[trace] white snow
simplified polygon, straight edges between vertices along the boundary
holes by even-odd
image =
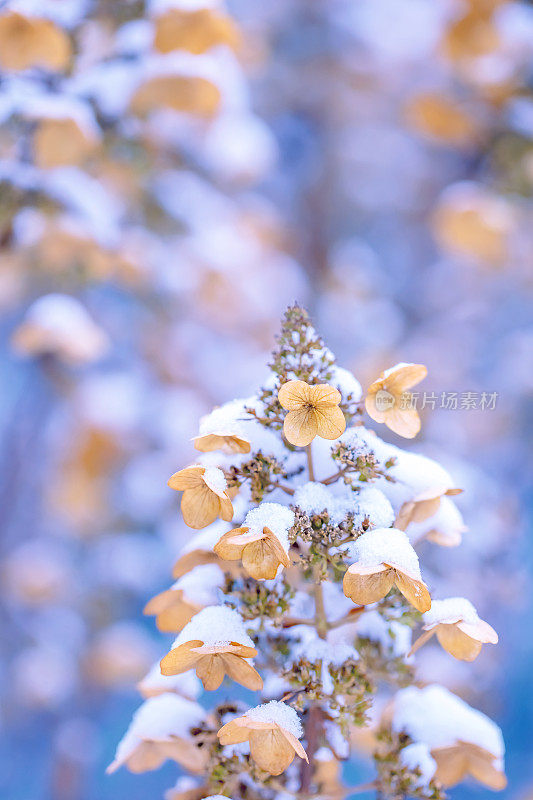
[[[245,430],[245,420],[250,418],[245,411],[245,407],[250,405],[248,399],[236,399],[215,408],[208,414],[201,418],[199,426],[199,435],[202,436],[210,434],[225,436],[233,435],[248,440]]]
[[[362,388],[360,383],[350,371],[335,365],[332,369],[332,378],[330,382],[333,385],[338,388],[342,395],[344,400],[350,395],[352,395],[352,402],[358,402],[362,396]]]
[[[479,617],[475,608],[470,601],[462,597],[453,597],[442,600],[433,600],[431,609],[423,615],[424,622],[428,625],[433,626],[440,623],[447,624],[462,621],[470,623],[475,623],[479,621]]]
[[[291,653],[290,658],[292,663],[296,663],[301,659],[305,659],[311,663],[321,663],[321,679],[323,690],[326,694],[332,694],[334,690],[333,681],[329,672],[329,666],[340,667],[346,661],[351,659],[357,661],[360,656],[353,646],[339,637],[333,637],[326,640],[321,639],[313,628],[305,625],[298,625],[290,629],[287,633],[287,638],[291,640]]]
[[[216,521],[190,538],[183,546],[180,551],[180,556],[197,550],[207,552],[211,551],[220,538],[223,533],[227,532],[229,527],[227,522],[217,519]]]
[[[383,617],[377,610],[371,609],[362,614],[356,624],[356,632],[358,636],[369,639],[380,644],[384,651],[389,653],[394,657],[398,657],[405,656],[411,648],[412,638],[412,632],[410,627],[396,620],[387,621]]]
[[[409,770],[414,771],[417,767],[422,772],[417,782],[418,787],[427,786],[436,772],[437,766],[436,762],[430,753],[429,748],[425,743],[412,743],[400,751],[400,760]]]
[[[357,503],[357,512],[356,516],[361,518],[361,522],[367,517],[371,528],[388,528],[393,524],[395,517],[394,511],[390,502],[383,492],[374,486],[363,484],[355,496]]]
[[[200,725],[205,717],[205,710],[195,702],[171,693],[166,693],[146,700],[136,711],[125,735],[118,745],[115,758],[119,762],[125,761],[142,741],[167,741],[176,736],[185,738],[191,728]]]
[[[238,612],[226,606],[209,606],[203,609],[191,619],[179,634],[173,645],[173,649],[182,644],[194,640],[199,640],[208,645],[219,645],[234,642],[254,648],[254,643],[246,632],[243,621]]]
[[[412,542],[415,543],[425,536],[430,531],[435,531],[441,535],[443,544],[447,539],[450,544],[459,544],[462,533],[467,529],[462,515],[453,500],[450,497],[442,496],[437,512],[432,516],[421,522],[412,522],[409,524],[406,532]]]
[[[223,471],[219,468],[215,466],[206,466],[203,476],[204,481],[208,487],[218,495],[223,494],[227,489],[226,479]]]
[[[196,605],[204,606],[217,603],[219,599],[219,590],[224,584],[224,574],[220,567],[215,564],[206,564],[194,567],[192,570],[180,578],[173,584],[172,589],[181,590],[183,591],[185,599]]]
[[[359,537],[353,546],[353,552],[358,564],[362,566],[372,566],[384,563],[390,563],[417,579],[421,580],[418,557],[405,533],[399,529],[391,528],[376,528],[365,533]]]
[[[273,700],[265,704],[260,705],[250,709],[246,712],[245,716],[256,721],[273,723],[278,725],[292,734],[299,739],[303,735],[303,731],[301,723],[297,713],[293,708],[282,702]]]
[[[191,699],[196,699],[200,694],[202,690],[201,683],[193,669],[177,675],[167,676],[161,674],[160,664],[158,660],[139,684],[138,687],[141,692],[173,692],[182,695]]]
[[[261,504],[248,512],[243,523],[243,527],[248,527],[252,533],[262,533],[264,527],[268,527],[277,537],[287,552],[289,548],[288,533],[295,520],[294,512],[289,508],[280,504],[267,502]]]
[[[483,713],[473,708],[443,687],[435,684],[422,688],[410,687],[401,690],[396,694],[394,702],[393,730],[406,733],[416,742],[424,742],[431,750],[452,745],[460,741],[471,743],[483,748],[499,759],[503,757],[504,751],[503,737],[498,726]]]
[[[374,454],[377,441],[382,442],[374,432],[361,425],[349,428],[343,433],[339,439],[340,443],[351,448],[360,456]]]
[[[321,513],[326,510],[333,525],[338,525],[347,519],[349,514],[353,515],[355,527],[360,527],[367,517],[372,527],[387,527],[393,524],[395,515],[389,501],[381,491],[371,486],[362,486],[360,490],[355,492],[343,483],[333,484],[330,488],[319,482],[309,482],[296,489],[293,501],[297,506],[310,516]]]
[[[383,380],[387,379],[390,375],[406,367],[414,366],[414,364],[409,362],[399,362],[393,366],[383,371]]]

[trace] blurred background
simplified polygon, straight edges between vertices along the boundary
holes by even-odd
[[[141,612],[148,598],[169,585],[172,562],[191,532],[183,526],[167,477],[192,459],[198,418],[215,404],[252,392],[263,378],[281,313],[294,299],[305,305],[341,364],[366,385],[396,361],[424,362],[430,373],[421,388],[423,431],[412,447],[442,461],[466,492],[457,499],[469,529],[460,548],[427,547],[422,555],[430,583],[442,596],[465,593],[500,634],[500,647],[486,648],[474,664],[455,662],[435,647],[420,652],[421,678],[440,681],[497,720],[506,736],[509,788],[500,796],[521,800],[533,797],[530,743],[533,734],[531,544],[528,528],[527,459],[531,438],[533,231],[533,4],[513,0],[233,0],[225,6],[215,0],[16,0],[0,3],[0,420],[1,530],[0,797],[10,800],[102,800],[158,798],[177,780],[175,764],[137,777],[123,770],[106,777],[104,772],[139,700],[134,686],[170,643]],[[488,798],[489,790],[464,785],[451,791],[452,798]]]

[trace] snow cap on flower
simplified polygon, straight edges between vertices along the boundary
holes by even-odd
[[[245,413],[246,401],[240,400],[234,400],[219,407],[215,408],[212,412],[201,419],[198,436],[194,437],[194,447],[201,452],[209,452],[215,450],[220,450],[226,453],[250,453],[250,440],[247,435],[245,423],[246,417],[251,418]]]
[[[258,654],[252,640],[246,632],[242,618],[236,611],[226,606],[208,606],[194,616],[177,637],[170,651],[161,661],[161,671],[163,675],[174,675],[195,668],[198,676],[207,690],[217,689],[221,684],[226,674],[234,680],[249,689],[256,690],[262,688],[262,679],[248,660]]]
[[[221,745],[238,744],[249,740],[251,757],[261,768],[273,775],[280,775],[292,762],[296,754],[307,762],[308,759],[304,749],[298,740],[303,734],[301,723],[295,710],[281,701],[273,701],[250,709],[245,714],[226,723],[218,732]]]
[[[135,713],[129,728],[117,748],[115,758],[106,770],[110,774],[124,764],[134,773],[157,769],[166,759],[171,759],[193,772],[201,772],[205,767],[207,753],[194,745],[189,733],[190,729],[201,725],[205,717],[205,711],[201,706],[192,701],[174,694],[166,693],[146,700]]]
[[[471,707],[458,697],[439,685],[430,685],[420,689],[412,686],[401,690],[395,695],[392,725],[394,731],[407,733],[414,742],[423,742],[428,746],[437,766],[434,778],[445,786],[453,786],[468,774],[493,789],[503,789],[506,785],[503,763],[504,745],[500,728],[483,713]]]
[[[260,580],[275,578],[280,566],[289,567],[290,563],[288,556],[289,545],[288,532],[294,523],[295,513],[285,506],[275,503],[263,503],[247,513],[242,527],[234,529],[224,534],[213,548],[222,559],[233,560],[242,559],[244,569],[254,578]]]
[[[217,564],[203,564],[195,567],[187,574],[178,579],[170,588],[160,593],[151,599],[144,608],[144,615],[155,615],[157,628],[163,632],[178,633],[190,619],[204,607],[217,602],[219,589],[224,585],[224,574]]]
[[[285,437],[292,445],[305,447],[310,444],[317,435],[323,438],[332,440],[337,438],[344,432],[346,425],[344,414],[338,406],[342,399],[340,392],[335,388],[327,384],[311,385],[300,380],[291,380],[281,386],[278,393],[278,399],[282,407],[289,412],[285,417],[283,429]]]
[[[365,533],[358,538],[353,548],[353,553],[356,559],[355,563],[350,566],[344,576],[343,587],[344,593],[355,602],[364,605],[376,602],[385,596],[394,584],[411,604],[421,612],[427,611],[431,606],[431,599],[426,586],[422,580],[417,555],[404,532],[394,528],[376,528]]]
[[[416,651],[435,634],[442,647],[455,658],[466,661],[473,661],[479,654],[484,643],[497,643],[498,635],[491,626],[479,617],[475,608],[466,598],[454,597],[443,600],[433,601],[431,609],[423,615],[425,633],[421,635],[413,647],[411,653]]]
[[[409,390],[425,378],[428,372],[424,365],[408,363],[399,363],[382,373],[377,380],[372,383],[368,390],[365,400],[365,407],[370,417],[378,423],[383,423],[397,434],[406,438],[413,438],[420,431],[420,419],[416,408],[411,407]]]
[[[230,521],[233,516],[233,507],[227,491],[227,484],[223,471],[215,466],[192,465],[173,474],[168,481],[169,487],[177,491],[183,491],[181,503],[181,509],[185,523],[191,528],[200,529],[210,524],[219,516],[226,521]]]

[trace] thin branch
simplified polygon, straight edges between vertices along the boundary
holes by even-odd
[[[346,797],[350,796],[354,794],[358,794],[373,790],[378,788],[378,782],[379,781],[375,780],[370,782],[347,788],[344,796]]]
[[[321,481],[325,485],[329,485],[337,481],[341,477],[349,471],[349,467],[344,467],[336,473]]]
[[[311,443],[304,449],[306,450],[309,479],[313,483],[315,480],[313,461],[312,454]]]
[[[329,623],[328,626],[329,629],[334,629],[343,625],[348,624],[352,622],[361,614],[366,610],[366,606],[362,605],[350,610],[346,615],[342,617],[335,621]]]
[[[295,494],[295,490],[287,486],[277,482],[271,482],[271,486],[278,488],[282,490],[289,495],[293,496]]]

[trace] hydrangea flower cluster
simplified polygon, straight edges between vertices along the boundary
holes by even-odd
[[[177,634],[173,646],[139,686],[146,698],[119,747],[111,770],[123,764],[136,771],[154,768],[171,758],[194,775],[193,784],[178,781],[171,798],[224,796],[269,800],[278,793],[307,798],[341,793],[340,762],[347,759],[361,729],[367,728],[376,766],[376,779],[367,787],[383,798],[415,797],[424,800],[443,798],[445,789],[469,775],[496,790],[505,787],[502,737],[495,723],[440,686],[416,688],[414,653],[434,635],[450,656],[468,662],[477,657],[484,643],[497,643],[497,635],[464,597],[433,600],[414,546],[424,539],[447,547],[461,541],[453,495],[458,491],[451,476],[434,461],[386,443],[364,425],[363,412],[410,439],[419,425],[401,415],[375,413],[376,385],[403,388],[426,375],[423,365],[402,364],[385,371],[364,397],[357,379],[339,367],[299,306],[287,310],[268,380],[255,397],[228,403],[203,420],[195,440],[200,459],[172,476],[168,486],[181,492],[184,520],[192,529],[203,529],[181,554],[174,571],[176,584],[149,602],[145,612],[155,615],[159,629]],[[197,702],[201,691],[216,691],[225,680],[258,693],[256,704],[218,702],[207,712]],[[421,633],[412,646],[412,631],[418,627]],[[456,513],[442,514],[445,503]],[[375,711],[384,706],[380,720]]]

